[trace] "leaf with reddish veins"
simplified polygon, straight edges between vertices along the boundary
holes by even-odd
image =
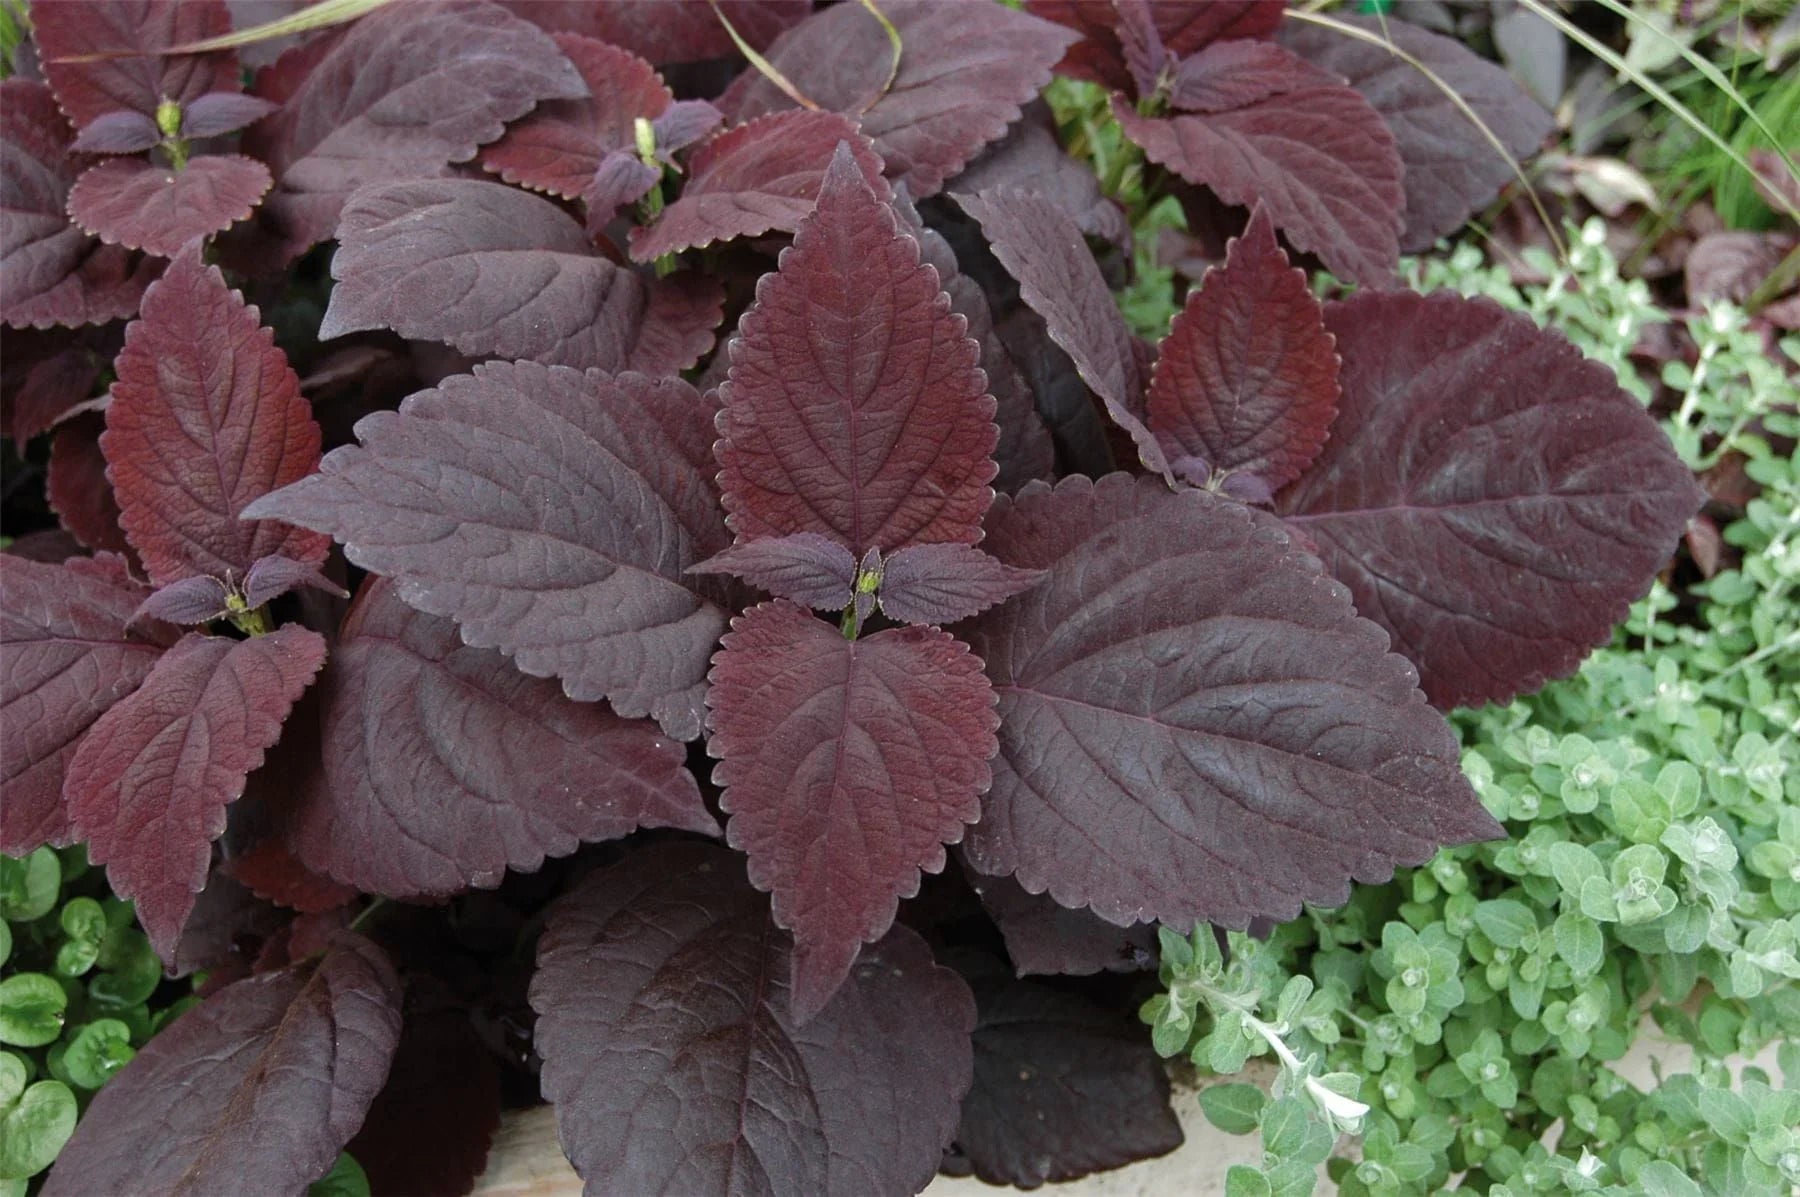
[[[1251,478],[1266,495],[1297,477],[1316,457],[1337,412],[1339,361],[1318,300],[1310,291],[1303,271],[1290,267],[1265,210],[1257,208],[1244,234],[1229,243],[1224,266],[1210,271],[1173,320],[1152,376],[1147,407],[1148,422],[1178,474],[1199,486],[1238,476]]]
[[[718,460],[728,522],[740,540],[810,531],[838,540],[859,557],[872,547],[888,552],[913,543],[978,541],[981,517],[992,500],[994,411],[964,320],[951,312],[934,270],[919,261],[918,244],[896,230],[894,212],[870,187],[848,145],[840,143],[821,189],[817,211],[802,224],[776,273],[764,276],[730,346],[730,374],[720,393]]]
[[[1418,666],[1426,694],[1441,707],[1503,702],[1568,672],[1603,641],[1668,560],[1704,496],[1662,432],[1607,368],[1584,358],[1566,339],[1486,300],[1396,292],[1326,305],[1326,321],[1343,359],[1341,411],[1331,439],[1308,471],[1278,496],[1276,510],[1314,543],[1329,569],[1354,595],[1358,611],[1390,632],[1394,648]]]
[[[66,844],[71,838],[62,797],[65,770],[80,741],[97,718],[138,688],[178,631],[163,624],[128,626],[148,591],[129,578],[123,558],[107,555],[52,565],[9,556],[0,570],[0,739],[6,746],[0,778],[0,852],[21,857],[43,843]]]
[[[1066,153],[1058,139],[1054,116],[1047,104],[1035,100],[1001,140],[991,145],[951,182],[954,192],[961,194],[979,193],[998,187],[1012,187],[1054,202],[1069,214],[1083,234],[1101,238],[1123,248],[1129,248],[1132,234],[1124,213],[1117,203],[1105,195],[1091,167]]]
[[[66,200],[84,163],[70,154],[71,133],[46,86],[18,78],[0,80],[0,207],[7,215],[0,227],[0,266],[7,282],[0,294],[0,316],[9,327],[77,326],[130,317],[162,264],[101,243],[67,221]]]
[[[274,552],[312,565],[322,562],[330,546],[326,537],[281,523],[243,518],[246,506],[258,497],[310,474],[319,461],[320,433],[292,369],[253,307],[227,288],[217,268],[202,265],[198,245],[183,252],[145,298],[141,317],[128,328],[101,442],[122,513],[121,522],[153,581],[160,585],[186,576],[242,574],[259,558]]]
[[[230,14],[223,0],[32,0],[32,33],[43,72],[72,123],[83,127],[101,116],[122,110],[154,117],[161,102],[170,101],[183,106],[212,91],[239,91],[237,56],[229,50],[200,54],[167,55],[161,49],[232,32]],[[66,61],[96,54],[89,61]]]
[[[570,199],[582,197],[604,157],[612,151],[636,151],[635,120],[658,118],[675,100],[653,66],[631,52],[579,34],[559,33],[553,39],[581,75],[589,94],[584,98],[551,100],[540,104],[481,152],[481,164],[509,182]]]
[[[1304,903],[1330,906],[1346,900],[1351,880],[1385,881],[1396,866],[1422,863],[1441,847],[1500,834],[1459,770],[1456,737],[1418,691],[1414,672],[1311,558],[1292,547],[1279,520],[1199,490],[1168,491],[1159,480],[1112,475],[1096,483],[1077,478],[998,502],[988,524],[990,550],[1013,565],[1051,571],[1044,583],[958,628],[985,662],[999,698],[1002,722],[994,785],[963,849],[971,865],[1120,924],[1153,919],[1184,929],[1204,920],[1240,929],[1254,917],[1292,918]]]
[[[882,90],[894,65],[894,46],[880,22],[862,5],[839,5],[819,12],[779,37],[766,53],[767,61],[818,107],[855,117],[887,165],[890,179],[904,183],[915,200],[933,196],[986,145],[997,140],[1050,79],[1051,68],[1075,38],[1056,25],[998,5],[927,0],[886,0],[879,6],[904,44],[891,84]],[[744,73],[718,102],[721,109],[736,123],[796,106],[792,99],[758,71]]]
[[[1268,98],[1308,86],[1338,83],[1338,78],[1326,72],[1307,68],[1292,52],[1272,43],[1237,40],[1212,44],[1198,54],[1182,60],[1172,77],[1168,102],[1177,109],[1200,113],[1220,112],[1252,105]]]
[[[443,341],[472,356],[494,355],[583,369],[673,374],[692,365],[712,347],[722,308],[722,292],[715,281],[691,275],[649,280],[599,255],[581,225],[548,200],[494,182],[448,179],[407,181],[363,188],[345,206],[332,271],[337,283],[319,333],[321,340],[382,326],[411,338]]]
[[[527,872],[588,842],[619,838],[643,827],[674,827],[712,836],[720,833],[685,765],[686,751],[647,721],[622,719],[602,704],[571,702],[552,681],[525,676],[497,651],[464,647],[451,621],[414,612],[399,600],[386,580],[371,579],[346,618],[324,685],[324,773],[290,812],[288,837],[309,865],[363,891],[404,899],[499,885],[506,868]],[[444,728],[456,728],[455,741],[444,740]]]
[[[711,410],[686,382],[627,374],[613,378],[531,363],[490,363],[406,399],[398,413],[378,412],[358,424],[362,445],[335,449],[315,476],[252,505],[251,516],[289,519],[339,537],[351,562],[398,580],[401,599],[420,610],[456,619],[469,646],[498,648],[534,677],[562,676],[566,693],[582,702],[606,698],[628,719],[650,714],[680,740],[698,737],[707,661],[728,617],[716,586],[682,573],[729,543],[711,480]]]
[[[243,151],[267,163],[277,180],[264,209],[289,258],[333,236],[344,201],[360,185],[443,174],[446,164],[469,161],[481,145],[499,138],[507,125],[544,100],[577,99],[587,93],[582,77],[547,34],[484,0],[438,0],[429,4],[385,4],[344,29],[294,49],[256,79],[256,94],[281,105],[281,111],[250,128],[243,141]]]
[[[815,208],[826,169],[839,143],[848,144],[869,185],[884,199],[888,195],[881,158],[851,120],[836,113],[795,111],[772,114],[738,126],[702,144],[690,158],[680,197],[664,210],[653,225],[631,230],[631,256],[640,263],[697,246],[776,231],[793,232]]]
[[[1001,187],[973,196],[956,193],[951,197],[980,224],[997,259],[1019,283],[1021,298],[1046,321],[1051,338],[1073,361],[1081,377],[1100,399],[1114,422],[1128,434],[1145,468],[1168,477],[1169,466],[1156,440],[1138,417],[1146,384],[1130,332],[1079,228],[1061,208],[1047,199],[1014,188]]]
[[[100,430],[105,426],[100,416],[89,412],[60,426],[52,438],[45,487],[46,498],[62,525],[90,550],[132,555],[119,522],[120,510],[106,473],[106,462],[99,446]]]
[[[910,624],[945,624],[968,618],[1037,584],[1044,576],[1040,571],[1015,569],[973,546],[954,544],[909,545],[883,561],[878,595],[882,611],[891,619]]]
[[[89,169],[76,182],[68,197],[69,216],[78,226],[109,244],[117,244],[165,257],[174,257],[188,241],[215,233],[250,215],[273,181],[266,166],[239,154],[195,157],[179,171],[136,158],[110,158]]]
[[[733,575],[771,594],[810,608],[828,611],[841,610],[850,603],[857,572],[857,559],[837,541],[816,533],[805,532],[777,537],[766,537],[739,543],[688,569],[689,574],[723,573]]]
[[[884,630],[853,642],[797,605],[776,599],[735,618],[710,675],[708,751],[719,760],[713,780],[724,789],[719,804],[732,815],[727,840],[747,853],[752,883],[773,893],[774,921],[794,932],[792,1009],[801,1022],[819,1012],[849,974],[860,947],[881,937],[892,923],[899,899],[917,893],[921,869],[938,873],[945,863],[944,845],[961,839],[965,825],[979,818],[995,745],[993,699],[979,660],[954,638],[934,628]]]
[[[1401,161],[1393,137],[1380,115],[1356,90],[1333,83],[1318,83],[1275,94],[1255,104],[1225,112],[1181,114],[1170,119],[1143,117],[1115,96],[1112,110],[1124,133],[1152,160],[1191,182],[1210,188],[1225,203],[1248,207],[1260,200],[1292,246],[1318,256],[1328,269],[1346,281],[1372,287],[1392,284],[1399,253],[1398,239],[1404,202]],[[1315,71],[1296,58],[1297,70]]]
[[[590,1187],[620,1193],[678,1193],[688,1197],[768,1197],[771,1193],[847,1197],[918,1192],[932,1178],[957,1123],[959,1102],[971,1079],[969,1035],[975,1024],[975,1005],[962,979],[935,964],[927,945],[902,925],[869,949],[832,1002],[803,1026],[790,1013],[788,942],[770,921],[767,903],[744,880],[742,858],[716,845],[665,843],[637,850],[609,869],[595,871],[552,909],[538,947],[538,970],[530,986],[544,1093],[556,1106],[560,1141]]]
[[[1280,25],[1286,5],[1284,0],[1153,0],[1148,6],[1158,35],[1167,52],[1180,56],[1189,56],[1221,40],[1265,38]],[[1101,83],[1116,90],[1131,91],[1134,82],[1115,28],[1119,19],[1111,0],[1027,0],[1027,11],[1079,31],[1083,36],[1057,66],[1057,72],[1068,77]]]
[[[287,625],[269,634],[239,641],[190,633],[162,655],[136,692],[101,715],[70,761],[64,788],[72,829],[87,845],[91,862],[105,865],[112,891],[135,902],[138,919],[161,957],[168,961],[209,870],[212,842],[224,831],[226,807],[242,793],[246,776],[262,762],[264,751],[276,741],[289,710],[323,664],[327,650],[323,637],[299,625]]]
[[[506,8],[552,32],[574,32],[621,47],[658,65],[735,57],[738,49],[720,16],[754,49],[763,50],[783,30],[804,19],[813,9],[813,0],[719,0],[715,3],[671,3],[665,0],[499,0]]]
[[[1106,921],[1089,909],[1071,909],[1060,904],[1048,894],[1032,894],[1011,877],[992,877],[965,868],[969,884],[1002,934],[1008,955],[1020,976],[1038,974],[1087,976],[1104,971],[1121,972],[1143,971],[1155,967],[1158,944],[1154,925],[1139,922],[1122,927]]]
[[[48,1197],[86,1197],[115,1193],[253,1193],[261,1197],[303,1197],[310,1183],[324,1175],[358,1127],[388,1072],[401,1028],[401,986],[392,966],[372,942],[341,932],[323,957],[242,980],[224,988],[162,1031],[108,1082],[57,1159],[42,1191]]]

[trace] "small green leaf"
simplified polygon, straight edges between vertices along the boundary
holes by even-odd
[[[1579,898],[1587,881],[1604,878],[1604,869],[1596,854],[1587,846],[1566,842],[1549,844],[1547,853],[1552,873],[1563,892],[1571,898]]]
[[[21,1047],[40,1047],[54,1042],[61,1034],[68,995],[54,978],[41,973],[22,973],[0,981],[0,1043]]]
[[[370,1186],[365,1172],[352,1156],[345,1152],[340,1154],[329,1172],[309,1186],[308,1197],[370,1197]]]
[[[1741,1146],[1747,1144],[1755,1126],[1754,1113],[1749,1103],[1742,1095],[1724,1089],[1706,1088],[1699,1092],[1698,1101],[1701,1114],[1711,1129],[1727,1142]]]
[[[1559,915],[1553,927],[1553,936],[1557,953],[1568,965],[1577,978],[1584,978],[1598,972],[1604,960],[1604,937],[1598,925],[1584,914],[1571,910]]]
[[[1307,1127],[1311,1120],[1306,1104],[1295,1097],[1286,1097],[1271,1103],[1264,1112],[1261,1123],[1264,1148],[1266,1152],[1279,1158],[1293,1157],[1305,1148],[1307,1136]]]
[[[86,1089],[99,1089],[115,1073],[133,1058],[135,1053],[130,1041],[130,1030],[124,1022],[116,1019],[99,1019],[82,1027],[69,1043],[63,1058],[63,1065],[72,1083]]]
[[[1225,1197],[1271,1197],[1271,1187],[1268,1179],[1261,1170],[1247,1165],[1237,1164],[1231,1166],[1226,1173],[1224,1189]]]
[[[1517,901],[1502,899],[1481,902],[1477,907],[1474,916],[1476,924],[1497,947],[1518,948],[1528,934],[1538,929],[1535,919],[1529,908]]]
[[[77,1102],[71,1090],[59,1081],[41,1080],[24,1089],[13,1099],[0,1104],[0,1180],[23,1180],[41,1171],[53,1161],[74,1130],[78,1114]]]
[[[1221,1130],[1233,1134],[1247,1134],[1257,1129],[1268,1100],[1263,1090],[1252,1084],[1236,1082],[1211,1086],[1200,1091],[1199,1099],[1202,1110],[1209,1121]]]
[[[61,865],[56,853],[47,847],[41,847],[22,859],[0,856],[0,917],[11,922],[27,922],[42,916],[54,907],[61,887]]]
[[[1702,1188],[1673,1164],[1667,1161],[1657,1160],[1646,1164],[1638,1173],[1636,1180],[1637,1190],[1647,1197],[1702,1197]]]

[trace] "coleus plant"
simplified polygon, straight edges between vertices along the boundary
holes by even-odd
[[[1451,227],[1501,185],[1485,140],[1432,119],[1410,133],[1378,98],[1415,85],[1330,43],[1286,42],[1279,4],[1043,4],[1044,17],[977,2],[744,0],[717,6],[401,0],[289,49],[241,90],[229,52],[187,46],[231,25],[222,1],[32,5],[46,81],[5,80],[5,321],[38,337],[6,369],[9,431],[52,427],[49,497],[65,528],[97,554],[10,560],[0,577],[6,852],[82,840],[174,971],[209,969],[210,997],[101,1091],[45,1191],[109,1192],[144,1151],[170,1190],[253,1175],[257,1191],[300,1192],[348,1149],[398,1192],[419,1094],[443,1107],[428,1133],[486,1143],[500,1100],[482,1012],[498,1001],[465,950],[476,890],[498,887],[522,934],[551,896],[528,985],[542,1093],[556,1104],[563,1145],[593,1192],[890,1192],[921,1188],[954,1140],[958,1166],[1026,1185],[1118,1164],[1180,1141],[1149,1045],[1092,996],[1014,974],[1130,972],[1152,961],[1146,926],[1280,920],[1498,829],[1463,778],[1442,707],[1509,698],[1575,667],[1668,559],[1700,493],[1642,409],[1560,338],[1483,302],[1372,289],[1321,305],[1276,238],[1377,289],[1404,230]],[[1178,172],[1223,137],[1251,173],[1189,180],[1254,213],[1156,348],[1129,334],[1084,236],[1122,237],[1118,213],[1027,108],[1059,65],[1121,89],[1121,127]],[[1283,159],[1269,145],[1329,144],[1340,117],[1370,153]],[[1464,50],[1410,30],[1411,57],[1463,67]],[[430,1079],[446,1060],[474,1059],[467,1101]],[[1479,109],[1527,104],[1477,71]],[[320,460],[340,404],[367,415]],[[446,1160],[447,1189],[473,1180],[477,1149]],[[330,239],[330,289],[314,278],[310,248]],[[761,55],[728,85],[740,41]]]

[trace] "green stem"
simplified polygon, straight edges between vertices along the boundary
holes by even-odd
[[[252,637],[265,635],[273,630],[265,606],[260,606],[256,608],[231,614],[230,620],[239,630]]]

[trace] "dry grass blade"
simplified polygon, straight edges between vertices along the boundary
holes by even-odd
[[[719,7],[716,0],[709,0],[716,16],[738,49],[758,72],[768,79],[791,100],[804,109],[818,112],[819,106],[808,98],[789,80],[759,53],[745,41]]]
[[[881,24],[889,39],[892,49],[892,58],[890,68],[881,86],[864,110],[878,100],[888,92],[897,76],[903,50],[903,41],[897,29],[873,0],[861,0],[864,8]]]
[[[162,55],[196,54],[228,49],[282,37],[309,32],[354,20],[389,2],[389,0],[322,0],[318,4],[278,19],[243,30],[151,51],[106,51],[62,58],[55,61],[76,63],[153,54]]]

